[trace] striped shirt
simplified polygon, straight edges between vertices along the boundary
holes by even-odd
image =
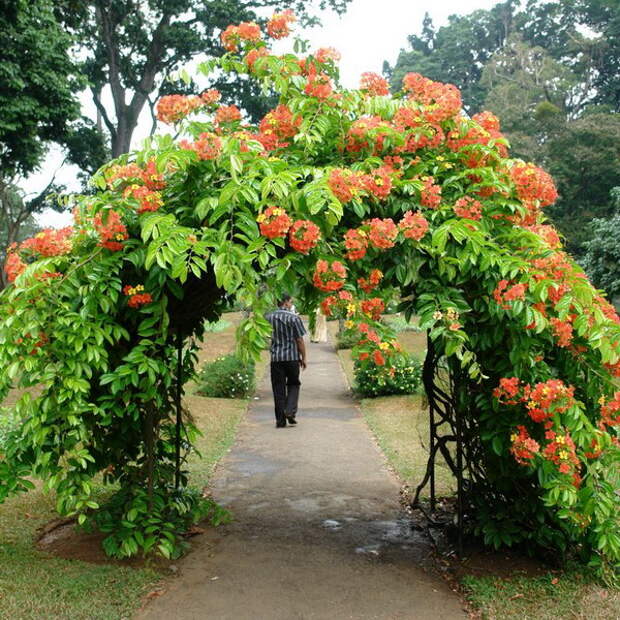
[[[272,326],[271,357],[271,362],[284,361],[297,361],[301,359],[296,340],[303,337],[306,333],[303,323],[298,315],[290,311],[280,308],[266,315],[266,317]]]

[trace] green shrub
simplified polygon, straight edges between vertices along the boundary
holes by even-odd
[[[360,337],[357,331],[353,329],[345,329],[337,334],[336,339],[335,346],[337,350],[344,349],[352,349],[359,341]]]
[[[356,361],[354,368],[355,381],[354,388],[361,396],[372,397],[402,394],[414,394],[420,389],[421,381],[422,363],[412,356],[404,355],[390,365],[380,366],[373,364],[366,364]]]
[[[236,354],[230,354],[218,358],[212,362],[206,363],[200,372],[198,378],[198,394],[209,397],[232,398],[246,398],[252,395],[255,389],[255,362],[244,362]]]

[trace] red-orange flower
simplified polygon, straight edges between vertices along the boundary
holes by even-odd
[[[386,79],[373,72],[365,72],[361,74],[360,90],[365,91],[370,95],[376,96],[377,95],[382,96],[389,95],[389,84]]]
[[[362,187],[362,174],[348,169],[343,169],[337,168],[332,170],[329,174],[327,182],[328,186],[341,203],[345,203],[358,197]]]
[[[93,220],[93,224],[95,229],[99,235],[100,241],[99,245],[112,251],[119,251],[123,249],[123,241],[127,239],[128,235],[126,227],[121,220],[121,216],[116,211],[110,210],[97,212]]]
[[[313,285],[320,290],[328,292],[340,290],[344,285],[347,271],[345,266],[339,261],[334,261],[330,263],[325,260],[321,259],[317,262],[313,278]]]
[[[434,209],[438,208],[441,202],[441,194],[442,196],[441,186],[435,184],[433,176],[422,178],[424,184],[421,193],[420,201],[422,205]]]
[[[398,225],[399,228],[403,233],[406,238],[418,241],[426,234],[429,228],[428,222],[419,211],[413,212],[409,209],[404,215]]]
[[[378,218],[374,218],[368,222],[369,225],[369,238],[370,242],[375,248],[382,249],[388,249],[394,246],[396,237],[398,233],[398,229],[391,218],[380,219]]]
[[[301,253],[306,254],[317,245],[320,238],[320,230],[318,226],[309,220],[297,220],[292,225],[289,231],[289,242],[292,248]]]
[[[465,196],[457,200],[453,208],[455,214],[462,218],[474,220],[476,221],[481,219],[482,215],[482,205],[479,201],[467,196]]]
[[[160,98],[157,104],[157,110],[156,112],[158,120],[168,124],[178,122],[195,110],[203,105],[201,98],[196,96],[174,95],[167,95]]]
[[[360,229],[350,229],[345,234],[345,239],[344,244],[346,249],[348,250],[345,256],[348,260],[358,260],[365,257],[369,242],[368,237],[364,230]]]
[[[383,273],[378,269],[373,269],[370,273],[368,279],[362,277],[358,278],[357,282],[359,286],[364,292],[369,293],[376,288],[381,281],[383,277]]]
[[[363,300],[360,304],[361,311],[370,317],[374,320],[378,320],[385,309],[385,305],[383,301],[379,298],[372,298],[367,300]]]
[[[231,105],[227,106],[220,106],[217,110],[215,116],[215,121],[218,126],[224,123],[230,123],[238,121],[241,119],[241,113],[239,109],[236,105]]]
[[[261,234],[271,239],[277,238],[285,236],[291,226],[292,222],[284,209],[276,206],[269,206],[256,218],[259,225]]]
[[[290,25],[298,20],[292,10],[288,9],[278,13],[274,13],[267,25],[267,32],[270,37],[276,39],[281,39],[287,37],[291,31]]]

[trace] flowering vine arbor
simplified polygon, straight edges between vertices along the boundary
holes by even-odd
[[[426,385],[433,403],[445,398],[458,413],[471,508],[477,531],[494,545],[522,542],[549,549],[574,549],[604,570],[617,566],[620,556],[618,477],[620,395],[613,386],[620,369],[620,328],[617,314],[562,249],[558,235],[540,212],[557,196],[550,176],[533,165],[510,159],[496,118],[488,112],[465,118],[458,89],[411,73],[404,78],[404,91],[391,96],[382,77],[365,73],[358,91],[336,88],[338,52],[328,47],[304,57],[271,54],[258,25],[246,23],[229,27],[221,36],[229,54],[201,65],[203,75],[215,70],[251,77],[281,101],[256,127],[248,126],[235,106],[218,106],[219,93],[210,89],[198,96],[168,96],[159,101],[159,118],[182,132],[183,140],[157,135],[143,149],[108,164],[92,178],[98,193],[76,199],[74,227],[44,232],[11,251],[6,267],[13,283],[3,294],[0,360],[2,393],[13,387],[40,387],[25,392],[15,407],[20,421],[0,459],[0,497],[28,488],[30,475],[41,477],[57,493],[59,511],[93,522],[107,533],[106,551],[119,557],[141,552],[178,553],[180,533],[211,508],[188,487],[184,464],[196,430],[175,408],[177,364],[189,376],[204,319],[216,319],[227,296],[235,296],[255,309],[238,331],[242,350],[257,355],[270,331],[262,313],[273,303],[273,292],[296,285],[305,306],[345,319],[347,328],[358,331],[357,359],[390,374],[402,354],[392,333],[379,321],[387,300],[399,294],[404,312],[417,315],[431,342]],[[266,30],[272,39],[287,35],[295,16],[286,12],[274,16]],[[92,479],[101,472],[115,492],[102,506],[92,496]],[[442,359],[455,390],[446,394],[432,377]]]

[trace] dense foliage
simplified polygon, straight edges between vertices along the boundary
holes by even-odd
[[[616,211],[612,217],[608,219],[598,218],[592,221],[591,238],[585,245],[585,253],[581,262],[584,268],[595,285],[607,291],[609,295],[615,302],[620,294],[620,246],[617,241],[620,237],[620,186],[612,189],[612,197],[615,201]]]
[[[574,549],[604,570],[620,561],[618,437],[620,397],[613,380],[620,372],[620,318],[565,252],[541,210],[558,196],[550,176],[532,164],[510,158],[497,118],[489,112],[464,117],[459,89],[412,73],[403,78],[404,89],[390,96],[387,82],[376,74],[364,73],[359,90],[336,88],[338,52],[321,48],[304,57],[272,55],[257,24],[243,23],[225,29],[221,40],[230,53],[199,66],[204,75],[219,71],[251,78],[279,93],[279,104],[255,126],[247,125],[235,106],[218,106],[219,92],[165,97],[159,104],[160,117],[181,131],[181,139],[157,135],[144,149],[109,164],[92,179],[99,192],[77,200],[74,228],[40,233],[10,254],[7,267],[14,284],[3,294],[0,339],[1,388],[41,386],[38,396],[27,391],[15,408],[23,423],[0,460],[0,497],[26,488],[28,475],[42,476],[57,494],[59,511],[106,523],[113,541],[121,532],[124,552],[154,549],[167,554],[178,533],[165,526],[172,521],[180,527],[179,495],[193,515],[197,499],[186,491],[184,470],[175,482],[175,378],[180,343],[185,376],[191,374],[194,362],[192,338],[200,334],[205,318],[214,320],[227,293],[255,308],[238,330],[243,351],[257,356],[270,329],[264,316],[278,292],[299,284],[302,304],[340,318],[360,335],[354,354],[362,368],[378,367],[388,374],[404,355],[380,316],[398,288],[406,314],[416,314],[461,384],[459,407],[475,428],[484,483],[474,490],[477,528],[494,544],[529,543],[533,548]],[[91,479],[104,470],[106,482],[121,484],[112,506],[98,507],[91,495]],[[266,29],[274,38],[285,36],[296,18],[286,11],[273,17]],[[191,423],[186,420],[182,451],[191,449]],[[145,500],[152,525],[142,518]]]
[[[542,165],[552,173],[558,185],[559,198],[547,213],[566,237],[568,249],[574,254],[582,253],[582,243],[590,238],[587,225],[591,219],[609,217],[612,211],[608,190],[620,183],[620,92],[617,80],[610,79],[620,64],[620,6],[617,2],[570,0],[551,2],[545,0],[509,1],[497,3],[491,10],[478,10],[466,15],[452,15],[445,26],[436,29],[427,16],[420,34],[409,36],[410,49],[402,50],[394,67],[388,68],[393,88],[401,88],[403,76],[414,70],[433,79],[455,83],[462,91],[466,110],[472,115],[485,109],[501,115],[503,131],[510,141],[513,155]]]
[[[244,360],[234,353],[217,358],[213,361],[204,364],[197,378],[198,385],[197,392],[203,396],[223,398],[248,398],[255,391],[255,365],[253,360]]]

